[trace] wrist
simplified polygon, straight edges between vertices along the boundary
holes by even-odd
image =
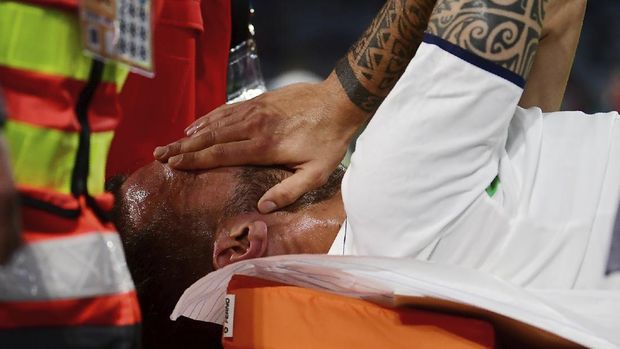
[[[334,71],[323,81],[320,83],[327,99],[326,103],[330,113],[335,116],[338,125],[351,136],[371,118],[372,114],[373,113],[363,110],[351,101],[348,95]]]

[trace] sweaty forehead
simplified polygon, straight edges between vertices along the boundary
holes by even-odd
[[[154,215],[166,210],[175,216],[182,216],[195,212],[205,216],[205,218],[217,219],[221,212],[224,203],[230,196],[237,179],[238,168],[225,168],[206,171],[192,172],[179,171],[171,169],[167,164],[163,164],[155,161],[133,173],[125,182],[120,190],[124,203],[124,208],[131,221],[137,224],[152,220]]]

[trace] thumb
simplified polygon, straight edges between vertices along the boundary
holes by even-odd
[[[258,208],[261,213],[266,214],[287,206],[293,203],[303,195],[308,192],[319,187],[325,183],[327,177],[323,176],[320,172],[307,169],[300,169],[292,175],[270,189],[262,196],[258,203]]]

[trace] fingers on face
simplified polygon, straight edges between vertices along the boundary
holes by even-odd
[[[252,140],[245,140],[220,144],[216,144],[205,149],[184,153],[172,157],[167,161],[171,167],[184,170],[199,169],[206,169],[227,166],[236,166],[244,164],[250,164],[259,165],[264,163],[264,147],[260,142]]]
[[[170,157],[189,152],[194,152],[217,144],[229,142],[240,141],[250,139],[250,133],[263,128],[265,122],[264,113],[260,112],[262,103],[257,98],[249,101],[220,106],[210,113],[196,120],[185,129],[186,134],[191,139],[184,139],[170,144],[166,146],[156,148],[153,153],[154,157],[160,161],[167,161]]]
[[[202,131],[195,135],[173,143],[165,147],[165,155],[161,158],[166,160],[174,156],[185,153],[194,152],[206,149],[217,144],[222,144],[247,140],[245,128],[242,124],[227,127],[211,129],[211,128]]]
[[[185,128],[185,132],[188,136],[194,133],[199,129],[203,127],[210,119],[215,118],[221,117],[222,114],[226,114],[229,110],[234,108],[235,104],[223,104],[215,109],[209,113],[197,119],[193,122],[187,127]]]
[[[325,175],[321,169],[318,168],[314,169],[301,169],[297,171],[291,176],[287,178],[267,191],[259,201],[258,206],[259,211],[264,214],[275,211],[277,209],[285,207],[295,202],[304,194],[325,184],[327,181],[329,174]]]
[[[228,118],[222,119],[213,122],[208,126],[198,131],[191,136],[162,147],[157,147],[154,152],[154,157],[160,161],[167,161],[172,157],[180,154],[199,151],[218,144],[224,144],[232,142],[238,142],[251,139],[256,141],[252,143],[256,149],[262,152],[264,147],[258,147],[273,139],[271,137],[265,136],[261,133],[265,127],[264,118],[259,117],[247,118],[244,112]],[[256,153],[251,153],[256,156],[261,155]],[[253,137],[253,135],[258,135],[261,137]]]
[[[189,137],[197,137],[204,133],[213,132],[226,127],[230,127],[235,125],[239,126],[239,131],[242,131],[244,127],[244,122],[246,119],[246,113],[238,113],[228,117],[210,121],[208,124],[205,124],[195,130]]]
[[[252,108],[253,104],[252,102],[240,102],[238,103],[222,105],[206,115],[198,119],[188,126],[185,130],[186,135],[190,136],[207,127],[212,126],[214,123],[219,122],[228,118],[241,115],[240,113],[244,115],[247,114],[247,110]],[[234,119],[238,122],[238,117]]]

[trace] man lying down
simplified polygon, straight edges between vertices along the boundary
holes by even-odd
[[[275,168],[251,167],[231,167],[207,171],[185,172],[170,169],[168,165],[154,162],[135,172],[123,182],[118,182],[115,221],[123,240],[127,261],[137,288],[144,318],[145,346],[154,347],[167,339],[159,337],[172,325],[168,317],[184,289],[209,272],[240,260],[273,255],[327,252],[345,218],[345,214],[340,193],[340,185],[344,170],[340,168],[334,172],[326,185],[307,194],[287,209],[264,215],[258,213],[255,208],[257,199],[270,187],[291,174],[287,171]]]
[[[133,173],[118,189],[116,222],[125,244],[127,258],[142,303],[147,338],[163,334],[149,329],[150,323],[165,323],[183,289],[208,272],[241,260],[281,254],[326,253],[341,255],[368,255],[411,258],[478,269],[523,287],[550,289],[587,289],[620,288],[617,236],[613,233],[620,192],[620,130],[618,113],[587,115],[577,112],[543,114],[539,108],[523,109],[518,107],[538,43],[547,1],[459,1],[439,0],[434,9],[422,44],[358,141],[357,148],[345,176],[341,168],[328,172],[326,183],[283,209],[261,213],[255,203],[269,188],[295,174],[279,167],[226,167],[205,171],[183,172],[170,168],[179,162],[164,163],[155,162]],[[354,102],[361,94],[349,57],[344,59],[325,83],[340,89],[334,90]],[[294,91],[300,86],[280,90],[228,110],[256,110],[260,102]],[[416,16],[431,8],[435,1],[411,0]],[[411,11],[391,11],[396,1],[389,1],[379,15],[412,16]],[[189,137],[163,153],[181,149],[201,137]],[[399,21],[374,21],[369,31],[376,31]],[[355,52],[373,45],[363,40],[351,49]],[[540,55],[545,46],[540,40]]]

